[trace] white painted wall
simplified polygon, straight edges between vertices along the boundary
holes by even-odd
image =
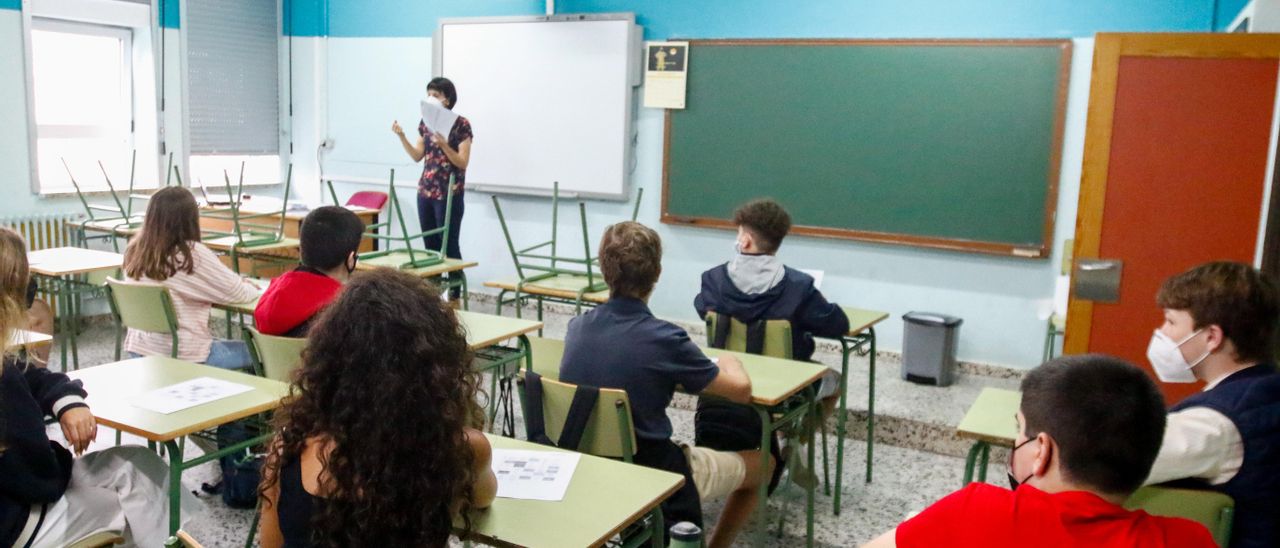
[[[790,265],[827,271],[822,291],[833,301],[891,312],[892,317],[877,330],[882,349],[901,349],[901,314],[917,309],[963,316],[959,352],[961,359],[1031,368],[1040,361],[1046,325],[1039,314],[1053,294],[1054,281],[1060,267],[1064,241],[1074,234],[1092,53],[1092,39],[1074,40],[1074,57],[1068,101],[1053,255],[1050,260],[1025,260],[795,236],[785,241],[779,256]],[[328,133],[337,146],[324,162],[325,175],[339,180],[339,196],[385,184],[387,170],[396,167],[400,199],[405,203],[411,230],[416,224],[413,186],[421,167],[411,165],[388,126],[397,117],[408,132],[416,122],[415,108],[430,73],[430,38],[329,38],[327,49]],[[636,123],[639,134],[633,183],[646,191],[639,220],[659,230],[664,242],[664,272],[650,304],[655,313],[670,318],[695,319],[692,300],[699,288],[699,273],[731,257],[734,236],[726,231],[667,226],[659,223],[662,157],[662,111],[641,108]],[[464,257],[481,263],[468,273],[475,291],[484,280],[515,274],[488,194],[467,192],[461,245]],[[502,196],[502,205],[518,245],[535,243],[549,237],[549,199]],[[592,250],[605,225],[630,216],[631,203],[588,202]],[[576,204],[562,208],[560,232],[565,250],[578,230]],[[466,116],[467,90],[459,89],[458,112]],[[475,127],[475,147],[484,147],[486,128]]]

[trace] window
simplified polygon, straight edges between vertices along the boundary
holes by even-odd
[[[74,188],[63,162],[64,158],[81,187],[85,191],[106,189],[103,175],[97,164],[99,160],[119,190],[128,186],[131,153],[134,147],[134,107],[132,54],[132,31],[126,28],[35,18],[31,27],[32,93],[37,142],[37,167],[41,193],[72,192]]]
[[[277,2],[261,0],[188,0],[186,20],[186,54],[188,77],[189,147],[192,184],[222,189],[225,171],[234,186],[238,180],[243,161],[245,184],[281,183],[280,67],[278,10]]]

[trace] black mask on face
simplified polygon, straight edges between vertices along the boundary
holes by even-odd
[[[1011,450],[1009,458],[1007,476],[1012,490],[1015,490],[1023,483],[1029,480],[1035,474],[1029,474],[1021,480],[1016,479],[1014,472],[1014,458],[1016,451],[1037,438],[1030,438],[1025,441],[1017,445]]]

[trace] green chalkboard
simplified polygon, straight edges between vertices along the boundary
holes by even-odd
[[[1052,233],[1071,43],[1066,40],[942,41],[764,41],[707,40],[690,42],[686,109],[667,111],[664,168],[663,222],[728,228],[733,210],[748,199],[767,196],[777,199],[792,213],[795,233],[1029,257],[1048,257]]]

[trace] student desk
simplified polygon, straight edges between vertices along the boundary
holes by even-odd
[[[647,514],[651,516],[651,546],[662,547],[664,527],[659,504],[677,491],[684,484],[681,475],[605,458],[582,454],[563,501],[545,501],[496,498],[490,508],[472,512],[472,530],[467,539],[495,546],[548,547],[600,546],[630,525],[639,521]],[[488,438],[494,449],[564,451],[553,447],[488,434]],[[455,520],[455,530],[461,533],[462,520]]]
[[[963,484],[967,485],[972,481],[975,463],[978,467],[978,481],[985,481],[990,448],[991,444],[1008,447],[1013,447],[1017,434],[1017,425],[1015,416],[1019,409],[1021,398],[1021,392],[994,388],[984,388],[957,427],[957,435],[962,438],[973,439],[974,443],[967,456]]]
[[[267,431],[253,438],[196,458],[184,460],[181,437],[193,434],[279,407],[289,388],[285,383],[251,375],[164,357],[152,356],[106,364],[70,373],[71,377],[82,381],[88,394],[87,402],[98,424],[140,436],[151,442],[165,444],[170,461],[169,478],[169,533],[174,534],[180,526],[181,476],[183,471],[269,440],[272,434]],[[200,377],[209,377],[250,386],[254,390],[168,414],[161,414],[134,406],[131,401],[143,393]]]
[[[767,448],[774,432],[788,426],[797,427],[806,414],[818,412],[813,390],[807,389],[823,376],[824,365],[749,354],[745,354],[710,348],[703,351],[710,357],[731,354],[740,360],[752,383],[752,404],[762,420],[761,447]],[[532,370],[549,378],[558,379],[559,365],[564,352],[564,341],[534,337],[528,340],[533,353]],[[806,520],[808,544],[813,545],[813,524],[814,492],[811,488],[807,490]],[[763,516],[767,497],[768,482],[762,482],[757,512]],[[807,460],[810,470],[814,469],[814,445],[812,435],[806,441],[808,448]],[[762,452],[762,464],[766,466],[770,456],[767,449]]]
[[[280,211],[283,205],[278,198],[255,196],[241,203],[240,210],[243,215],[255,215],[251,222],[258,225],[280,224]],[[299,239],[301,223],[310,212],[309,210],[286,211],[283,237]],[[234,224],[230,218],[201,217],[200,222],[201,229],[229,233],[234,231]],[[381,210],[352,206],[345,206],[351,211],[367,226],[375,222]],[[361,252],[375,250],[374,238],[364,237],[358,250]],[[227,206],[207,206],[202,206],[202,211],[217,210],[226,211]]]
[[[541,322],[465,311],[456,311],[457,317],[466,332],[469,347],[476,353],[476,371],[490,373],[490,390],[488,400],[488,418],[491,429],[496,423],[497,405],[501,401],[504,417],[503,434],[511,438],[515,435],[514,428],[512,380],[522,365],[527,369],[532,365],[532,354],[528,337],[529,333],[539,330],[544,326]],[[512,338],[518,339],[514,349],[497,343]]]
[[[535,282],[522,284],[517,278],[495,280],[484,282],[486,287],[496,288],[500,290],[496,313],[501,315],[502,306],[509,301],[515,306],[516,318],[521,316],[520,302],[522,293],[536,298],[537,303],[538,321],[543,320],[543,302],[546,301],[575,304],[575,315],[580,314],[583,306],[593,307],[607,301],[609,294],[608,290],[589,292],[588,280],[585,275],[576,275],[563,274],[540,280]],[[508,301],[504,296],[509,292],[514,292],[515,296]],[[602,283],[604,278],[596,276],[597,283]]]
[[[140,231],[143,221],[143,216],[137,215],[127,218],[121,218],[75,221],[66,221],[65,226],[70,229],[78,245],[86,245],[87,240],[86,233],[91,232],[104,234],[110,237],[114,250],[119,251],[117,239],[122,237],[127,239],[131,238]]]
[[[300,241],[291,237],[283,237],[278,241],[267,243],[244,245],[240,244],[239,239],[233,235],[202,240],[204,244],[213,251],[224,253],[229,257],[230,262],[228,266],[238,273],[242,271],[241,259],[245,259],[250,261],[248,266],[251,274],[258,275],[258,262],[270,262],[281,266],[266,273],[270,276],[283,272],[285,265],[298,263]]]
[[[865,481],[869,483],[872,479],[874,436],[874,410],[876,347],[876,337],[874,326],[888,318],[888,313],[845,306],[841,307],[849,320],[849,331],[839,339],[842,349],[842,358],[838,412],[836,419],[837,454],[836,463],[836,486],[833,502],[833,511],[836,516],[840,514],[843,474],[843,459],[847,417],[847,384],[850,357],[854,354],[868,356],[869,364],[866,472]],[[829,488],[830,482],[826,480],[823,484]]]
[[[458,287],[462,295],[463,309],[469,309],[469,293],[465,269],[479,266],[477,262],[448,258],[444,262],[431,266],[419,268],[401,269],[399,265],[409,262],[409,254],[405,251],[397,251],[389,254],[369,259],[362,259],[357,262],[356,270],[371,270],[377,268],[395,268],[422,278],[432,280],[444,291]],[[459,274],[446,280],[443,276],[454,272]]]
[[[19,348],[25,346],[37,347],[47,345],[52,343],[53,337],[50,335],[24,329],[15,329],[10,338],[6,346],[6,350]]]
[[[78,370],[78,350],[76,342],[76,322],[78,318],[80,295],[98,290],[102,287],[88,282],[87,274],[118,270],[123,262],[123,256],[117,253],[73,247],[61,247],[34,251],[28,254],[30,272],[37,277],[44,292],[55,297],[57,302],[56,314],[63,337],[60,342],[62,370],[67,371],[67,350],[70,345],[73,368]]]

